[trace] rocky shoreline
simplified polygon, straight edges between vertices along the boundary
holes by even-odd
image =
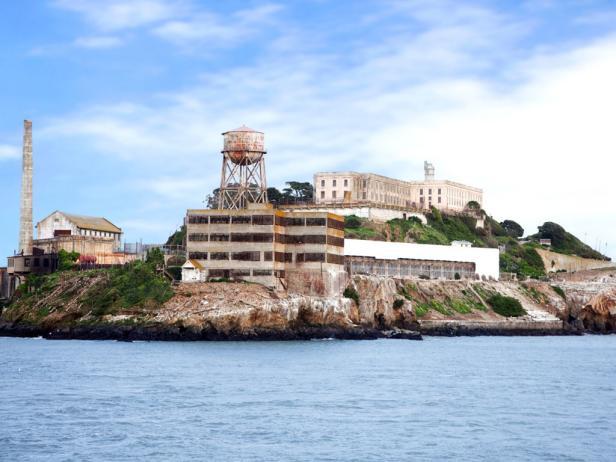
[[[110,325],[79,326],[51,329],[46,329],[40,326],[8,323],[1,323],[0,328],[0,337],[22,337],[26,338],[39,337],[51,340],[107,340],[130,341],[289,341],[327,339],[350,340],[372,340],[382,338],[393,339],[422,340],[420,332],[404,329],[380,330],[370,328],[354,327],[349,328],[327,327],[306,327],[290,330],[259,328],[239,332],[225,332],[210,328],[200,329],[192,328],[161,326],[132,326]]]

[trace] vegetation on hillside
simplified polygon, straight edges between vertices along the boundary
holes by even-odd
[[[563,227],[556,223],[551,222],[547,222],[538,227],[538,233],[530,237],[537,242],[540,239],[551,239],[551,250],[568,255],[575,255],[586,258],[605,260],[610,260],[609,258],[596,251],[573,235],[565,230]]]
[[[493,294],[487,301],[494,311],[502,316],[509,317],[516,317],[523,316],[527,314],[521,304],[517,299],[499,294]]]
[[[71,319],[89,315],[97,317],[109,314],[116,314],[126,310],[152,309],[159,306],[171,298],[173,294],[170,282],[157,271],[155,259],[150,262],[135,261],[122,267],[81,271],[60,271],[47,275],[29,275],[25,287],[21,287],[18,295],[3,312],[4,319],[13,320],[26,316],[25,321],[38,321],[31,316],[42,318],[57,311],[66,313],[70,311]]]
[[[180,229],[176,230],[173,234],[169,236],[165,244],[166,245],[182,246],[186,244],[186,225],[181,225]]]

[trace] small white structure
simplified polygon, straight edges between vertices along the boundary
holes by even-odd
[[[345,239],[344,253],[346,257],[366,257],[378,260],[414,260],[474,263],[476,274],[481,277],[499,280],[499,250],[495,248],[479,248],[471,247],[406,243]]]
[[[464,240],[457,240],[451,242],[451,246],[457,247],[461,247],[468,248],[472,247],[472,243],[468,241]]]
[[[198,261],[193,259],[188,259],[182,267],[182,282],[203,282],[206,280],[206,276],[205,269],[202,264]]]

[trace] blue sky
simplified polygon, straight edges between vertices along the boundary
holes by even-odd
[[[181,222],[186,208],[199,207],[207,193],[218,185],[222,131],[244,124],[266,131],[269,185],[282,186],[285,180],[310,180],[315,171],[342,170],[368,171],[408,179],[421,179],[424,159],[435,163],[437,176],[483,187],[488,211],[498,219],[517,219],[530,233],[546,220],[557,221],[592,245],[616,257],[615,157],[616,83],[616,2],[612,1],[365,1],[323,0],[278,2],[170,0],[25,0],[1,3],[0,10],[0,179],[3,195],[0,234],[0,254],[9,255],[17,245],[22,124],[25,118],[33,119],[35,172],[34,195],[35,222],[55,210],[107,217],[124,229],[126,241],[162,242]]]

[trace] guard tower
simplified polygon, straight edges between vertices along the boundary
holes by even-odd
[[[264,156],[266,152],[264,148],[264,133],[243,126],[239,128],[223,133],[224,140],[222,172],[218,205],[218,209],[246,209],[249,203],[268,203]]]
[[[424,165],[425,181],[433,181],[435,178],[435,169],[433,164],[425,160]]]

